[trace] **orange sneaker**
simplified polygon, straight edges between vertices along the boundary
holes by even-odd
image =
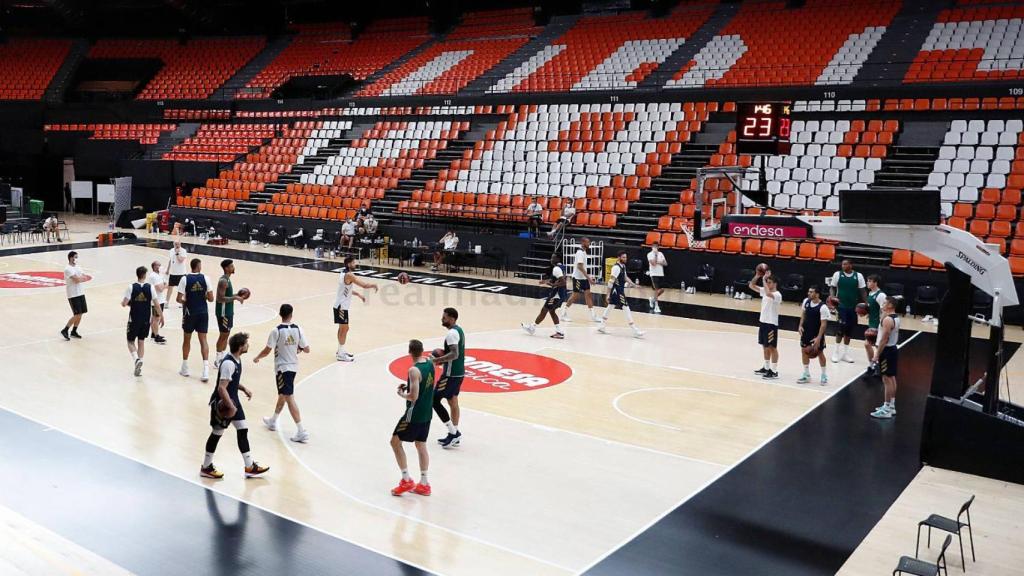
[[[419,495],[426,496],[431,496],[431,487],[429,484],[425,485],[421,483],[417,483],[413,489],[413,492]]]
[[[259,476],[263,474],[269,470],[270,467],[262,466],[255,462],[253,462],[252,466],[247,467],[246,466],[244,470],[246,478],[250,478]]]
[[[399,485],[391,490],[391,494],[394,496],[400,496],[406,492],[414,489],[416,485],[412,479],[404,479],[400,481]]]
[[[202,477],[214,479],[221,479],[224,475],[219,471],[211,464],[211,465],[205,467],[201,467],[200,474]]]

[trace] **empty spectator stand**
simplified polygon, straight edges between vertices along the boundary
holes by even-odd
[[[296,34],[287,47],[265,68],[258,73],[235,97],[242,99],[268,98],[273,90],[293,77],[349,74],[360,82],[422,44],[430,38],[426,17],[385,20],[374,22],[356,39],[352,39],[350,26],[346,23],[330,23],[315,25],[296,25]]]
[[[89,58],[158,58],[165,64],[136,97],[143,100],[205,99],[263,49],[266,42],[264,37],[236,37],[232,38],[194,38],[182,44],[172,39],[101,39],[90,49]]]
[[[40,100],[67,55],[72,45],[71,40],[61,39],[27,38],[13,37],[5,40],[0,46],[0,100]]]
[[[170,151],[163,154],[162,158],[166,160],[212,162],[231,162],[240,156],[249,152],[277,135],[282,126],[274,124],[252,123],[248,124],[203,124],[196,133],[177,144]]]
[[[630,12],[622,14],[581,18],[570,30],[535,54],[487,90],[492,93],[515,92],[552,92],[634,88],[677,49],[706,21],[713,11],[711,7],[698,7],[678,11],[665,18],[651,18],[642,12]]]
[[[986,80],[1010,80],[1019,78],[1024,68],[1024,33],[1021,28],[1021,20],[1024,15],[1024,7],[1018,3],[1009,3],[1002,5],[985,5],[953,8],[942,11],[906,76],[904,82],[956,82]]]
[[[161,135],[173,131],[177,128],[177,124],[167,123],[152,124],[148,123],[132,124],[125,123],[123,124],[48,124],[43,127],[44,131],[61,132],[90,132],[89,139],[98,140],[134,140],[144,145],[155,145]]]

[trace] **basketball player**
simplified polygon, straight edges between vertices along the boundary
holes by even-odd
[[[799,332],[802,355],[803,373],[796,383],[810,383],[810,374],[809,369],[810,359],[805,348],[812,345],[816,351],[821,371],[820,381],[821,385],[828,385],[827,368],[827,361],[824,351],[826,347],[825,335],[827,327],[827,322],[832,318],[828,308],[821,299],[819,290],[817,285],[813,285],[808,288],[807,298],[803,300]]]
[[[898,358],[899,352],[898,345],[900,320],[895,311],[896,302],[894,298],[887,297],[883,306],[884,316],[881,320],[877,341],[878,345],[876,349],[873,361],[878,364],[881,372],[884,389],[884,403],[871,413],[872,418],[889,419],[896,415],[895,400],[897,388]]]
[[[146,281],[152,288],[155,293],[156,299],[161,312],[166,309],[166,290],[167,286],[163,275],[160,271],[161,265],[159,261],[153,261]],[[159,334],[159,328],[163,326],[164,322],[163,314],[158,315],[154,312],[151,323],[151,334],[154,342],[161,345],[166,344],[166,339]]]
[[[253,360],[256,364],[273,350],[278,396],[274,416],[262,418],[265,427],[274,432],[277,428],[277,421],[286,403],[291,416],[297,427],[297,433],[289,439],[294,442],[308,442],[309,435],[302,425],[299,409],[294,399],[294,382],[298,366],[298,356],[300,352],[310,353],[310,348],[301,329],[292,322],[293,308],[290,304],[282,304],[279,311],[282,322],[270,332],[266,346]]]
[[[338,287],[333,309],[334,315],[334,323],[338,325],[337,337],[338,343],[338,349],[336,355],[337,361],[350,362],[354,361],[354,356],[346,352],[344,348],[349,330],[349,312],[352,296],[355,295],[365,302],[366,298],[362,294],[355,292],[353,286],[357,286],[365,290],[372,289],[377,292],[380,288],[375,284],[363,281],[353,273],[357,268],[355,257],[347,256],[343,262],[343,268],[340,274]]]
[[[881,310],[884,305],[885,301],[888,297],[880,288],[881,278],[876,274],[872,274],[867,277],[867,283],[868,329],[872,329],[876,331],[876,339],[880,321]],[[869,364],[868,371],[878,375],[878,366],[874,362],[875,345],[876,341],[869,341],[865,337],[865,348]]]
[[[647,256],[649,268],[648,275],[649,273],[653,293],[650,299],[650,310],[655,314],[660,314],[661,312],[658,302],[658,298],[664,293],[664,270],[667,265],[667,261],[664,255],[660,251],[659,242],[654,242]]]
[[[233,323],[234,302],[244,303],[244,299],[234,293],[231,278],[235,271],[233,260],[226,259],[221,262],[223,274],[218,282],[216,295],[215,314],[219,333],[216,345],[216,356],[214,365],[219,366],[220,360],[224,356]]]
[[[169,275],[165,300],[169,302],[178,300],[172,298],[172,293],[178,286],[181,280],[188,272],[186,263],[188,255],[188,251],[181,246],[180,237],[175,238],[173,247],[168,251],[169,255],[169,261],[167,271]]]
[[[244,473],[246,478],[260,476],[270,469],[256,463],[251,456],[248,435],[248,427],[238,393],[243,392],[250,401],[253,393],[241,383],[242,364],[241,356],[248,351],[248,333],[237,333],[229,339],[230,353],[224,357],[219,368],[217,384],[210,398],[210,422],[212,430],[206,442],[205,455],[200,472],[201,476],[214,479],[221,479],[224,475],[215,468],[212,461],[220,438],[230,425],[236,429],[238,446],[244,460]]]
[[[549,314],[555,326],[555,331],[550,338],[564,339],[564,332],[560,323],[557,310],[567,298],[566,287],[566,277],[561,264],[561,258],[557,251],[552,255],[551,262],[552,268],[548,279],[541,280],[540,285],[550,287],[541,311],[533,323],[521,323],[522,328],[531,335],[535,333],[537,325],[543,321]]]
[[[183,328],[184,334],[182,346],[182,354],[183,360],[179,375],[189,377],[188,359],[190,354],[192,332],[197,332],[203,364],[201,381],[206,382],[209,378],[209,348],[207,339],[208,325],[208,302],[214,302],[214,296],[205,275],[201,273],[201,259],[193,258],[190,263],[191,272],[180,279],[177,290],[176,301],[183,306]]]
[[[596,279],[588,273],[587,260],[590,243],[589,238],[582,238],[574,257],[572,278],[573,282],[573,292],[566,304],[561,316],[561,320],[567,322],[571,321],[569,317],[569,309],[582,292],[592,321],[599,321],[593,306],[591,290],[592,283],[596,283]]]
[[[465,335],[461,327],[457,325],[458,311],[454,308],[449,307],[444,309],[441,322],[443,327],[447,329],[445,340],[445,354],[432,359],[434,365],[443,364],[442,374],[436,385],[433,400],[433,407],[438,416],[448,429],[448,433],[445,438],[437,440],[443,448],[458,447],[461,441],[461,433],[458,429],[460,418],[460,411],[458,399],[464,375],[465,351]],[[451,411],[450,417],[442,402],[443,398],[447,400]]]
[[[127,346],[134,362],[134,374],[137,378],[142,375],[142,369],[145,350],[145,341],[149,334],[151,324],[156,319],[159,324],[163,322],[162,312],[156,295],[156,290],[146,282],[147,270],[143,265],[136,269],[137,281],[126,288],[122,301],[122,307],[129,307],[129,320],[127,326]]]
[[[837,314],[839,323],[836,339],[836,349],[833,353],[832,360],[835,364],[841,360],[850,363],[855,362],[849,354],[849,345],[853,327],[857,325],[856,306],[859,302],[867,300],[865,290],[866,284],[863,275],[854,271],[850,260],[843,260],[841,264],[842,270],[836,272],[831,279],[830,295],[838,298],[839,302]]]
[[[407,383],[398,385],[397,394],[406,401],[406,409],[395,428],[390,443],[402,475],[401,483],[391,490],[392,495],[399,496],[409,491],[426,496],[431,495],[431,488],[427,477],[429,461],[426,443],[429,433],[429,427],[432,416],[431,410],[434,393],[434,364],[423,357],[423,343],[418,340],[410,340],[408,351],[413,363],[408,372]],[[414,483],[408,472],[407,459],[402,442],[414,442],[418,457],[421,479],[419,483]]]
[[[778,377],[778,321],[780,308],[782,300],[782,293],[777,289],[776,280],[769,269],[764,271],[758,270],[748,284],[750,291],[761,294],[761,308],[759,322],[758,342],[762,346],[764,363],[762,367],[754,372],[766,379],[773,379]],[[762,280],[762,286],[757,285],[758,280]]]
[[[608,304],[601,318],[597,332],[607,334],[606,322],[611,309],[616,308],[624,310],[629,325],[632,329],[634,338],[642,338],[644,333],[634,322],[625,292],[627,286],[638,286],[628,276],[626,269],[628,258],[627,253],[622,252],[611,270],[611,275],[608,285]]]
[[[64,271],[64,279],[68,301],[72,311],[72,315],[61,332],[66,341],[72,338],[80,339],[81,337],[78,331],[78,327],[84,314],[88,312],[83,284],[89,280],[77,263],[79,254],[75,251],[70,251],[67,256],[68,263]]]

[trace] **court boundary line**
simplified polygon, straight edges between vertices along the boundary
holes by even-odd
[[[7,406],[0,405],[0,409],[15,415],[43,427],[49,431],[55,431],[86,444],[137,463],[155,471],[166,474],[233,500],[240,502],[274,516],[277,516],[301,526],[335,539],[418,569],[429,574],[442,574],[436,570],[429,569],[412,561],[408,561],[368,545],[353,541],[295,518],[287,514],[272,510],[262,505],[233,495],[215,488],[216,484],[208,485],[200,481],[185,476],[177,472],[163,469],[117,450],[101,445],[57,426],[50,425]],[[74,540],[68,540],[77,544]]]
[[[574,576],[580,576],[593,568],[601,562],[634,540],[688,501],[706,489],[761,450],[769,443],[773,441],[826,402],[865,375],[862,373],[857,375],[816,403],[786,426],[767,439],[745,456],[677,503],[620,544],[616,546],[579,571],[574,573]],[[897,346],[901,348],[908,344],[924,332],[919,330]]]
[[[681,432],[681,428],[651,420],[646,420],[629,414],[619,406],[619,401],[624,397],[643,392],[663,391],[676,390],[681,391],[714,394],[736,397],[741,397],[741,395],[733,393],[699,388],[662,386],[637,389],[620,394],[613,399],[612,404],[616,411],[627,418],[641,423]]]

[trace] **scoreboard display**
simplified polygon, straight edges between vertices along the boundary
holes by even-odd
[[[750,154],[773,155],[788,154],[790,150],[791,114],[791,104],[778,102],[766,103],[747,103],[738,103],[736,109],[736,127],[737,143],[736,150],[738,154]]]

